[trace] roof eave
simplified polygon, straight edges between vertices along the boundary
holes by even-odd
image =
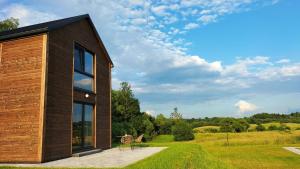
[[[46,26],[45,28],[37,29],[28,31],[22,32],[11,34],[0,36],[0,41],[12,39],[16,38],[21,37],[29,36],[42,33],[48,32],[48,28]]]

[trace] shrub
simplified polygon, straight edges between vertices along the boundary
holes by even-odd
[[[285,124],[281,123],[278,129],[281,131],[289,131],[292,129],[290,127]]]
[[[256,130],[259,131],[265,131],[266,129],[263,125],[259,124],[256,126]]]
[[[174,137],[175,142],[176,141],[180,141],[193,140],[194,138],[194,136],[192,128],[187,122],[180,120],[182,121],[177,122],[172,128],[172,133]]]
[[[272,124],[272,126],[271,124],[268,128],[268,130],[273,131],[274,130],[278,130],[280,128],[277,126]]]

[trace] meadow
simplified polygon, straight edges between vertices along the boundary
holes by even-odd
[[[125,169],[254,169],[300,169],[300,155],[298,155],[283,149],[282,147],[290,146],[295,147],[300,147],[300,130],[293,130],[289,132],[272,131],[256,132],[232,133],[229,134],[229,146],[226,142],[226,133],[201,133],[195,134],[195,140],[186,142],[174,142],[172,135],[161,135],[156,137],[150,142],[146,143],[147,146],[165,146],[170,147],[154,155],[129,166],[125,167]]]
[[[194,142],[198,143],[206,151],[212,155],[217,159],[227,164],[232,168],[247,169],[255,168],[274,169],[295,169],[300,168],[300,156],[292,153],[283,149],[282,147],[292,146],[293,147],[300,147],[300,130],[288,132],[271,131],[259,132],[237,133],[229,133],[229,146],[227,146],[226,141],[226,133],[205,133],[197,134]]]

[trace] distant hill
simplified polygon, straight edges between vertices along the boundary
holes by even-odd
[[[294,113],[287,114],[267,113],[262,113],[256,114],[250,117],[238,118],[234,118],[230,117],[230,119],[238,119],[242,120],[242,119],[246,121],[250,124],[255,124],[270,123],[274,122],[283,123],[300,123],[300,112],[296,112]],[[214,117],[210,118],[206,117],[205,118],[201,118],[197,119],[193,118],[194,119],[186,119],[194,128],[198,127],[207,126],[220,126],[223,119],[227,118],[229,117]]]
[[[285,114],[276,114],[264,113],[256,114],[248,118],[245,118],[248,122],[252,124],[263,123],[275,122],[288,123],[288,122],[293,123],[300,123],[300,112],[295,112],[297,113]]]

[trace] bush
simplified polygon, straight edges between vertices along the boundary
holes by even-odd
[[[292,129],[290,127],[285,124],[281,123],[278,129],[281,131],[289,131]]]
[[[187,122],[183,121],[180,121],[176,123],[172,128],[172,133],[174,137],[174,140],[177,141],[182,141],[193,140],[194,138],[194,136],[192,128]]]
[[[272,131],[277,130],[280,128],[277,126],[272,124],[272,126],[271,124],[268,128],[268,130]]]
[[[266,129],[263,125],[259,124],[256,126],[256,130],[259,131],[265,131]]]

